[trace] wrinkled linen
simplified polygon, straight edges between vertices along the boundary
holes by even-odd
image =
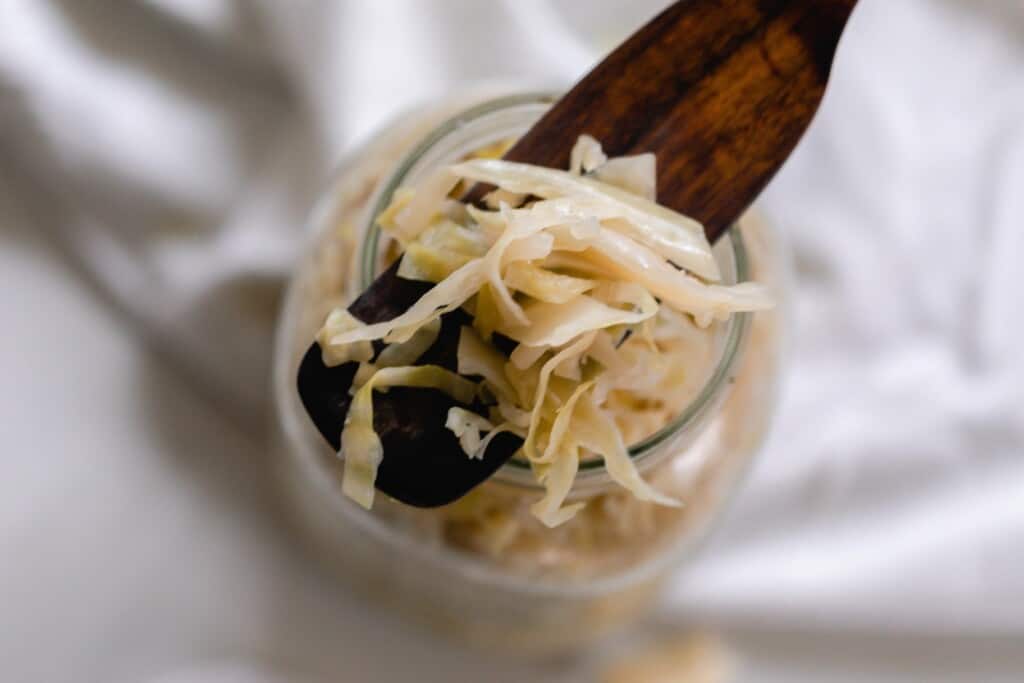
[[[490,670],[485,659],[426,644],[387,615],[319,598],[327,585],[267,533],[267,481],[245,469],[261,461],[269,415],[268,364],[278,292],[302,244],[304,216],[338,160],[383,122],[417,103],[477,80],[569,83],[662,3],[405,1],[367,2],[160,0],[139,3],[12,0],[0,5],[0,236],[8,286],[4,295],[7,381],[0,390],[6,416],[4,453],[0,644],[0,668],[10,680],[223,680],[332,679],[345,672],[391,680],[426,671],[437,678]],[[875,672],[879,680],[914,680],[940,671],[951,680],[1010,680],[1024,665],[1013,645],[1024,634],[1024,353],[1024,296],[1016,262],[1024,253],[1024,8],[1011,0],[863,0],[844,39],[829,95],[812,130],[763,198],[762,209],[789,237],[795,271],[788,373],[772,438],[707,551],[677,574],[654,623],[719,627],[747,660],[749,680],[854,680],[853,671]],[[409,654],[397,661],[376,656],[397,643]],[[45,409],[65,415],[64,430],[39,417]],[[526,672],[509,662],[509,681]]]

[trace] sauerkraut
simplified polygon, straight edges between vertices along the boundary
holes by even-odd
[[[493,159],[473,159],[440,168],[415,187],[400,188],[377,222],[402,247],[399,277],[435,283],[433,288],[403,314],[385,323],[363,324],[341,309],[331,313],[318,336],[327,365],[361,361],[340,450],[345,462],[343,491],[366,508],[373,502],[373,479],[384,454],[372,424],[372,393],[390,386],[427,386],[443,390],[465,404],[478,400],[488,406],[486,416],[453,406],[446,422],[469,458],[481,457],[494,435],[512,431],[524,439],[515,457],[527,463],[546,492],[529,509],[548,528],[564,524],[587,504],[569,501],[581,461],[601,458],[611,479],[638,499],[669,507],[684,503],[656,490],[639,475],[627,447],[656,431],[676,417],[692,395],[696,377],[704,377],[713,339],[705,330],[737,313],[768,309],[774,304],[765,289],[756,283],[720,284],[719,268],[699,223],[655,203],[656,171],[653,155],[608,159],[595,139],[583,135],[574,147],[568,172]],[[440,316],[461,308],[473,319],[460,333],[457,374],[437,367],[413,365],[436,339]],[[496,185],[483,209],[453,201],[450,193],[475,181]],[[494,342],[496,334],[515,347],[507,357]],[[386,343],[373,364],[371,342]]]

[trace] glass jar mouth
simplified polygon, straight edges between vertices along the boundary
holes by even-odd
[[[369,204],[370,209],[365,217],[356,278],[359,292],[371,286],[379,271],[382,233],[376,219],[389,205],[397,189],[434,164],[455,160],[459,155],[495,141],[521,135],[559,98],[556,93],[542,92],[499,97],[470,108],[448,119],[433,130],[397,164],[394,170]],[[642,472],[661,461],[662,446],[674,442],[677,436],[697,429],[704,419],[727,395],[744,349],[751,317],[748,312],[730,316],[723,338],[717,364],[696,396],[675,418],[654,433],[629,447],[629,454]],[[747,249],[740,230],[735,225],[715,245],[716,257],[732,260],[724,265],[723,281],[727,284],[748,280],[751,268]],[[501,467],[493,478],[505,485],[541,490],[528,463],[514,458]],[[602,460],[581,461],[573,492],[606,482],[607,474]],[[472,138],[444,146],[456,133],[489,135],[490,139]]]

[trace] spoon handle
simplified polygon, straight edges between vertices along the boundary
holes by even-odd
[[[610,156],[656,152],[658,159],[658,201],[705,224],[707,234],[712,243],[753,202],[794,148],[815,115],[827,83],[838,41],[857,0],[682,0],[673,4],[608,56],[553,107],[506,155],[505,159],[558,168],[567,167],[571,148],[579,134],[586,133],[598,139]]]

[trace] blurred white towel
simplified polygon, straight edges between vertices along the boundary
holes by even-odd
[[[917,638],[1024,638],[1024,356],[1024,293],[1016,273],[1024,239],[1024,6],[1014,0],[864,0],[851,23],[834,72],[831,93],[812,132],[763,199],[769,214],[791,237],[798,277],[791,371],[774,437],[711,550],[678,579],[665,612],[698,615],[744,633],[768,625],[812,638],[826,633],[897,634]],[[147,3],[10,0],[0,5],[0,216],[15,216],[60,244],[72,268],[162,355],[251,432],[267,417],[266,383],[274,298],[300,243],[305,213],[340,155],[396,112],[470,81],[493,77],[573,81],[598,55],[665,4],[570,1],[387,0],[383,1],[151,0]],[[24,610],[45,610],[56,621],[65,606],[24,604],[4,595],[6,620]],[[122,519],[95,533],[116,536],[150,521]],[[68,509],[90,504],[92,492],[74,487],[65,492]],[[232,609],[231,597],[211,595],[207,610]],[[0,535],[0,557],[17,564],[17,551]],[[109,471],[105,474],[131,489],[132,472]],[[199,518],[188,527],[200,539],[207,525]],[[237,538],[235,553],[247,557],[246,538]],[[98,607],[117,614],[116,601]]]

